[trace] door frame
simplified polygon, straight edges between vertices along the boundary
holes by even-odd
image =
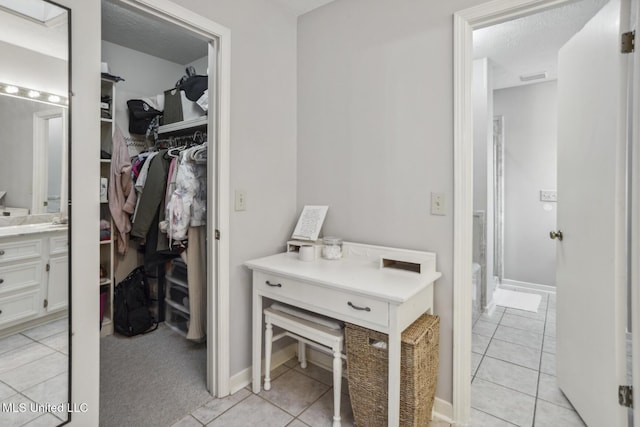
[[[56,109],[46,110],[34,113],[33,118],[33,187],[31,210],[31,214],[42,214],[47,212],[43,204],[48,195],[47,181],[48,177],[48,162],[49,140],[48,123],[50,119],[58,118],[62,118],[62,138],[63,142],[61,155],[62,157],[60,181],[61,188],[60,195],[60,209],[62,216],[66,215],[66,173],[68,166],[68,151],[65,143],[68,139],[67,122],[67,109],[62,106]]]
[[[473,31],[482,28],[515,19],[552,8],[571,3],[576,0],[495,0],[454,13],[454,73],[454,251],[453,270],[453,403],[453,419],[457,425],[467,425],[470,419],[471,401],[471,362],[472,296],[471,277],[473,233],[472,225],[473,209],[473,106],[472,97]]]
[[[208,114],[208,129],[216,134],[216,143],[214,155],[216,172],[207,174],[207,199],[216,201],[216,209],[208,209],[207,218],[207,362],[207,388],[215,397],[224,397],[230,393],[229,310],[230,291],[229,286],[230,208],[230,50],[231,43],[229,29],[194,12],[167,0],[120,0],[120,2],[160,19],[171,23],[208,40],[208,69],[216,71],[209,73],[209,87],[215,87],[217,91],[209,91],[209,104],[217,114]],[[219,238],[213,238],[216,233],[219,232]]]

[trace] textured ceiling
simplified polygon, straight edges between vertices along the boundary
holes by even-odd
[[[207,55],[207,43],[203,40],[195,37],[180,28],[146,15],[138,11],[134,12],[122,5],[102,0],[102,39],[120,45],[183,65],[194,61]]]
[[[547,80],[557,79],[557,56],[559,49],[609,0],[584,0],[561,7],[474,31],[474,58],[488,57],[493,65],[493,83],[495,89],[521,85],[519,76],[547,71]],[[543,81],[537,80],[530,83]]]

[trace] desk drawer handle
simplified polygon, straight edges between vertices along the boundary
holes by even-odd
[[[282,287],[282,284],[280,283],[271,283],[268,279],[265,283],[269,286],[274,287]]]
[[[370,312],[371,310],[371,308],[369,307],[360,307],[355,305],[351,302],[349,300],[348,305],[351,307],[356,310],[358,310]]]
[[[0,250],[0,256],[4,255],[5,253],[5,251],[4,250]]]

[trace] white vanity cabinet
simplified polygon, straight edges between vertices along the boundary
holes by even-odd
[[[61,231],[33,233],[4,237],[0,241],[0,329],[12,327],[25,322],[31,322],[67,308],[68,302],[68,239],[66,229]]]

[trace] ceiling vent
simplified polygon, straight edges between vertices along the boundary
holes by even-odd
[[[527,82],[536,80],[545,79],[547,78],[547,72],[539,72],[535,73],[526,75],[521,75],[519,79],[523,82]]]

